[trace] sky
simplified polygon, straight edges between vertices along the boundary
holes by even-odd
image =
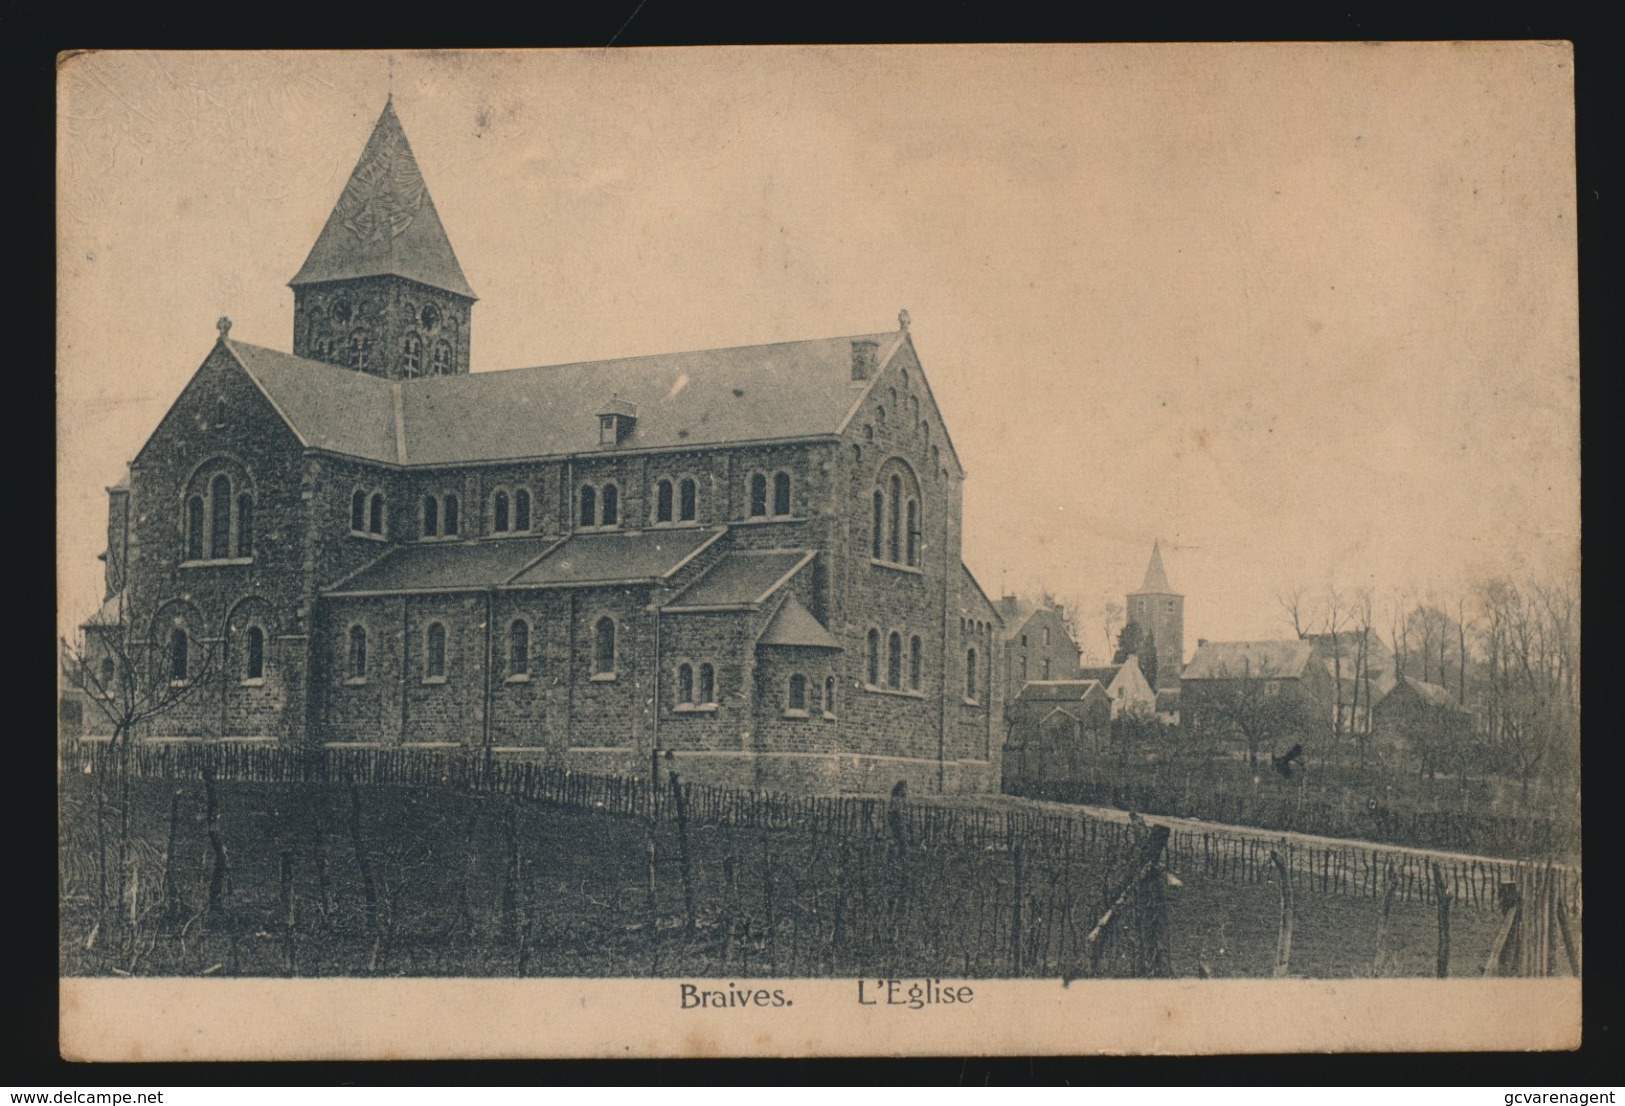
[[[1295,590],[1454,595],[1486,576],[1549,576],[1579,565],[1578,345],[1571,51],[1561,44],[752,48],[445,53],[94,53],[59,68],[58,626],[65,634],[100,602],[106,494],[211,348],[221,314],[243,342],[290,349],[293,275],[310,249],[390,93],[444,224],[475,292],[472,371],[876,332],[907,308],[916,347],[965,470],[963,558],[990,594],[1052,591],[1077,607],[1087,653],[1106,652],[1106,607],[1140,584],[1154,539],[1186,604],[1186,659],[1199,639],[1262,639],[1291,633],[1277,596]]]

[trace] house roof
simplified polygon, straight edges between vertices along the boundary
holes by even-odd
[[[840,650],[842,646],[793,594],[787,596],[757,641],[757,646],[795,646]]]
[[[682,592],[663,610],[675,613],[698,609],[759,607],[786,581],[816,556],[815,550],[775,550],[771,551],[737,551],[726,554],[707,572]]]
[[[1099,689],[1103,695],[1106,689],[1100,681],[1092,679],[1080,680],[1048,681],[1027,681],[1016,698],[1021,701],[1080,701],[1089,695],[1093,689]]]
[[[1080,669],[1080,679],[1087,681],[1096,681],[1105,686],[1110,685],[1117,677],[1124,665],[1088,667]]]
[[[329,595],[350,595],[410,592],[482,590],[505,583],[559,542],[551,538],[517,538],[476,542],[425,542],[399,546],[328,590]]]
[[[1314,653],[1313,645],[1305,641],[1273,640],[1248,642],[1206,642],[1199,645],[1190,663],[1181,672],[1181,680],[1264,678],[1298,678]]]
[[[224,343],[306,445],[369,460],[407,465],[437,465],[602,452],[595,413],[612,399],[635,404],[637,415],[632,431],[615,448],[619,451],[695,447],[835,435],[871,383],[851,380],[851,343],[860,338],[896,340],[895,333],[645,356],[604,361],[394,381],[226,339]]]
[[[995,606],[1001,618],[1005,636],[1007,640],[1014,638],[1039,608],[1036,602],[1016,596],[1003,596]]]
[[[1167,578],[1160,553],[1160,541],[1155,541],[1142,586],[1136,594],[1156,594],[1175,595]]]
[[[542,559],[508,582],[508,587],[519,588],[577,586],[649,582],[669,577],[726,532],[726,527],[715,529],[687,529],[574,535],[552,549]]]
[[[395,275],[471,299],[476,298],[461,269],[391,101],[386,102],[358,162],[327,221],[291,286],[297,286],[378,275]]]
[[[1401,684],[1407,686],[1421,698],[1423,702],[1431,706],[1444,708],[1463,713],[1471,713],[1466,707],[1457,701],[1454,695],[1442,686],[1410,677],[1401,676],[1396,681],[1396,687]]]

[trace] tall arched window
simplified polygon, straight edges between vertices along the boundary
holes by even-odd
[[[873,521],[871,555],[874,560],[882,560],[884,553],[885,493],[881,490],[877,489],[873,494]]]
[[[579,525],[584,528],[596,526],[597,506],[597,500],[596,489],[591,485],[583,485],[579,494]]]
[[[446,630],[442,623],[436,622],[430,624],[426,631],[425,676],[431,679],[443,679],[446,674]]]
[[[210,528],[209,557],[217,559],[230,557],[232,493],[230,479],[222,474],[214,477],[209,484],[210,516]]]
[[[236,555],[240,558],[252,558],[254,548],[253,517],[253,501],[251,496],[245,493],[239,495],[237,503],[238,511],[237,542]]]
[[[362,489],[357,489],[353,494],[351,503],[350,528],[352,532],[364,532],[365,526],[367,492]]]
[[[508,493],[499,490],[493,495],[492,526],[494,532],[507,532],[510,527],[510,503]]]
[[[681,705],[692,705],[694,701],[694,671],[692,666],[686,662],[678,666],[677,677],[677,702]]]
[[[114,694],[115,688],[116,667],[112,659],[104,657],[99,666],[99,677],[100,689],[103,695],[110,697]]]
[[[787,709],[792,712],[807,713],[807,678],[803,675],[798,673],[790,675],[788,683]]]
[[[247,629],[246,639],[245,678],[251,680],[260,680],[264,678],[264,633],[259,626],[252,626]]]
[[[978,683],[977,660],[977,650],[973,648],[967,651],[966,658],[965,689],[965,697],[972,700],[977,699]]]
[[[614,620],[605,615],[596,622],[594,637],[594,674],[614,674],[616,658],[616,628]]]
[[[749,491],[750,517],[764,517],[767,513],[767,477],[759,472],[750,476]]]
[[[348,674],[351,679],[365,679],[367,672],[367,638],[365,629],[359,625],[352,625],[348,633]]]
[[[911,690],[918,691],[922,690],[923,664],[923,656],[922,639],[918,636],[913,636],[910,641],[909,686]]]
[[[509,639],[509,675],[528,675],[530,668],[530,628],[528,623],[522,619],[517,619],[511,624]]]
[[[444,497],[443,510],[443,532],[447,535],[456,535],[459,531],[459,504],[457,496],[453,494],[449,494]]]
[[[881,635],[877,629],[869,629],[868,634],[867,665],[867,684],[872,687],[879,686],[880,682],[880,656],[881,646],[880,641]]]
[[[171,682],[185,682],[189,677],[189,637],[183,628],[176,627],[171,632],[169,645],[170,677]]]
[[[773,477],[774,496],[773,512],[775,516],[783,517],[791,515],[791,478],[786,472],[778,472]]]
[[[824,683],[824,690],[823,711],[827,717],[833,717],[836,710],[836,681],[834,676],[827,676]]]
[[[365,328],[358,328],[351,333],[350,340],[350,361],[351,367],[357,370],[365,370],[369,367],[372,344],[371,334]]]
[[[433,495],[424,497],[423,504],[423,536],[432,537],[437,535],[439,530],[439,502]],[[357,491],[357,498],[358,504],[363,493]],[[358,525],[355,529],[361,529]]]
[[[618,525],[618,486],[612,482],[607,482],[602,488],[600,517],[602,526],[610,527]]]
[[[516,490],[514,494],[514,529],[518,531],[529,531],[531,527],[531,497],[528,490],[522,488]]]
[[[452,359],[451,348],[448,342],[442,340],[435,344],[432,355],[431,374],[436,375],[448,375],[452,373]]]
[[[186,560],[202,560],[204,556],[204,499],[195,495],[188,497],[186,505]]]
[[[670,480],[662,479],[657,483],[656,498],[656,508],[655,523],[668,523],[673,521],[673,487]]]
[[[709,663],[702,663],[699,667],[699,702],[703,704],[711,704],[715,702],[715,686],[714,667]]]
[[[423,360],[423,346],[421,338],[415,334],[408,334],[403,341],[403,362],[404,376],[415,377],[421,375]]]
[[[909,566],[918,567],[919,563],[919,545],[918,504],[917,500],[908,499],[906,509],[906,562]]]
[[[896,632],[891,632],[888,641],[887,670],[887,687],[896,690],[900,690],[902,685],[902,636]]]
[[[884,431],[886,426],[886,409],[883,405],[876,409],[876,424],[880,430]]]
[[[370,534],[380,535],[384,534],[385,514],[385,500],[382,493],[374,493],[371,498],[369,514],[368,529]]]
[[[693,479],[685,478],[679,483],[679,521],[694,521],[697,516],[697,484]]]
[[[890,510],[888,522],[888,559],[894,563],[902,561],[901,534],[902,483],[899,475],[892,475],[889,484],[889,502]]]

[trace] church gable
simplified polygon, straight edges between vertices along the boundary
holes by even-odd
[[[248,375],[232,353],[224,339],[212,349],[138,453],[132,467],[141,470],[173,467],[212,452],[234,454],[263,452],[268,449],[298,449],[301,443],[293,428]]]

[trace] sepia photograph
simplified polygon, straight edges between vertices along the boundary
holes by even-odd
[[[58,59],[58,823],[63,1055],[83,1060],[1254,1052],[1575,1048],[1582,967],[1579,353],[1572,47],[1558,42],[1176,45],[775,47],[527,51],[77,52]]]

